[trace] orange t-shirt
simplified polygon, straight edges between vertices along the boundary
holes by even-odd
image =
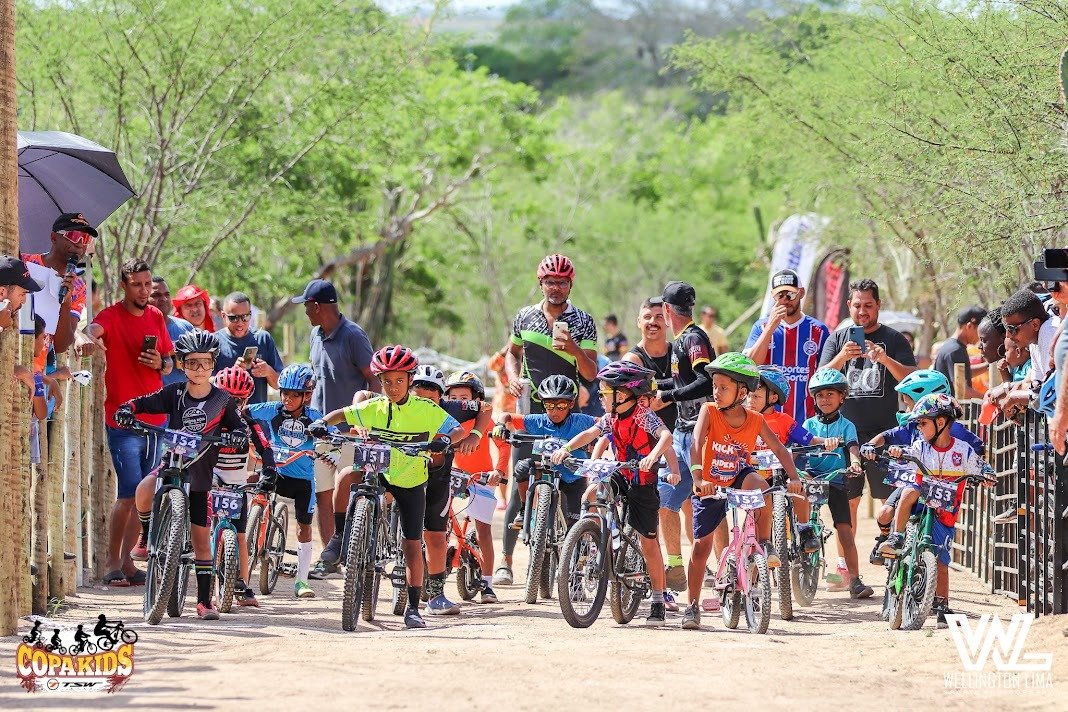
[[[453,462],[454,466],[468,474],[487,472],[493,470],[490,438],[484,435],[475,451],[469,454],[455,452]],[[460,424],[466,436],[474,428],[475,420]]]
[[[759,413],[745,409],[746,419],[740,428],[733,428],[727,423],[722,414],[712,403],[702,405],[706,412],[707,426],[702,452],[702,478],[718,485],[729,485],[747,464],[751,453],[756,449],[756,443],[765,421]]]
[[[762,414],[763,419],[782,444],[785,445],[796,422],[793,417],[783,411],[769,410]]]

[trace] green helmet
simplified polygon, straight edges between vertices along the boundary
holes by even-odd
[[[849,387],[844,375],[836,369],[826,367],[818,369],[808,382],[808,390],[812,395],[821,390],[834,389],[839,391],[848,395]]]
[[[759,384],[760,374],[756,363],[750,358],[739,352],[728,352],[719,356],[711,363],[704,367],[710,377],[717,373],[724,375],[745,386],[750,391],[755,390]]]

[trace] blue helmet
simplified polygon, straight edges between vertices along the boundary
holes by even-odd
[[[284,368],[279,375],[277,387],[279,391],[283,390],[311,392],[314,388],[315,383],[313,371],[308,365],[302,364],[294,364]]]
[[[1057,371],[1053,371],[1040,388],[1038,398],[1038,405],[1037,410],[1049,418],[1053,417],[1057,401]]]
[[[920,369],[910,373],[904,377],[894,389],[898,392],[911,398],[914,402],[929,394],[939,394],[952,395],[949,380],[942,372],[931,369]]]
[[[785,374],[781,369],[776,366],[770,365],[759,366],[759,377],[762,384],[770,391],[775,393],[778,397],[780,405],[784,405],[790,393],[790,383]]]
[[[830,389],[838,390],[844,394],[848,394],[849,387],[845,377],[842,372],[832,368],[826,367],[818,369],[808,382],[808,391],[813,394],[821,390]]]

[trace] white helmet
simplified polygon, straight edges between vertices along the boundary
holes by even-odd
[[[428,385],[437,388],[441,393],[445,393],[445,376],[441,370],[431,365],[421,365],[416,368],[413,378],[412,385]]]

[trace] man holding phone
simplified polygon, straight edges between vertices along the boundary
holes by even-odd
[[[242,292],[235,292],[228,295],[223,303],[223,320],[226,328],[216,333],[220,344],[220,351],[216,363],[216,373],[225,368],[235,366],[248,370],[253,377],[255,388],[248,404],[266,403],[268,386],[277,387],[278,375],[283,368],[283,364],[272,336],[265,330],[253,328],[251,323],[252,313],[250,298]]]
[[[117,496],[109,523],[109,552],[105,584],[113,586],[144,585],[146,575],[137,569],[130,554],[132,548],[139,559],[144,554],[144,542],[138,541],[141,527],[133,505],[137,484],[159,464],[159,440],[117,426],[114,417],[116,409],[128,400],[159,391],[163,385],[162,376],[170,371],[174,352],[163,313],[151,303],[152,275],[150,266],[144,260],[132,259],[121,265],[122,300],[102,310],[84,332],[104,352],[106,397],[105,404],[108,443],[118,481]],[[167,416],[140,416],[141,421],[162,426]]]

